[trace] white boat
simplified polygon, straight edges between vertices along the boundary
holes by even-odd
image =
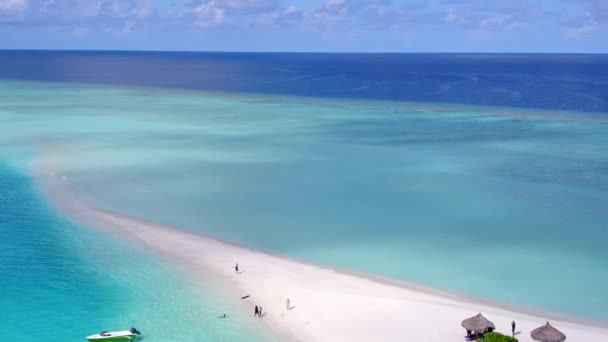
[[[101,333],[85,337],[89,341],[134,341],[140,333],[136,328],[132,328],[129,330],[112,332],[106,331],[101,332]]]

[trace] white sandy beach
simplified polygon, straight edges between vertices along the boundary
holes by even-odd
[[[238,297],[249,295],[247,299],[241,301],[245,310],[250,310],[251,318],[267,324],[283,340],[316,341],[406,341],[459,342],[464,340],[465,330],[459,325],[463,319],[481,312],[496,325],[498,332],[510,333],[510,322],[516,320],[519,341],[531,342],[530,331],[546,322],[545,318],[513,311],[483,303],[415,288],[404,284],[381,281],[295,261],[231,245],[171,227],[156,224],[90,207],[79,201],[71,191],[68,179],[54,172],[52,159],[46,158],[35,165],[34,174],[44,192],[59,209],[75,219],[144,244],[183,265],[196,278],[213,278],[231,295]],[[608,341],[608,329],[560,320],[551,320],[552,324],[568,336],[567,341]],[[266,315],[260,319],[252,317],[255,304],[261,305]],[[235,274],[234,264],[238,262],[243,273]],[[292,310],[286,310],[286,298],[291,300]]]

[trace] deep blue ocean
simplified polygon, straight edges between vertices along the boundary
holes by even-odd
[[[147,86],[222,91],[279,94],[318,97],[330,97],[449,103],[570,110],[581,112],[587,111],[608,112],[608,55],[602,54],[353,54],[311,53],[248,53],[190,52],[0,51],[0,78],[9,79]]]

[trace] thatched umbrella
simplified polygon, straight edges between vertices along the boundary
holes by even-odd
[[[483,333],[489,328],[495,329],[495,325],[490,321],[485,318],[481,313],[480,313],[472,317],[466,319],[462,321],[461,325],[468,331],[480,332]]]
[[[566,340],[566,336],[561,332],[552,326],[547,322],[544,326],[534,329],[531,333],[531,337],[535,340],[543,342],[562,342]]]

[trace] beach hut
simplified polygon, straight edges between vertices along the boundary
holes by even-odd
[[[487,319],[480,313],[472,317],[466,319],[462,321],[461,326],[468,331],[480,333],[484,333],[489,329],[494,330],[495,326],[492,322]]]
[[[544,342],[562,342],[566,340],[566,336],[561,332],[552,326],[547,321],[546,325],[540,327],[535,329],[531,332],[531,336],[534,340]]]

